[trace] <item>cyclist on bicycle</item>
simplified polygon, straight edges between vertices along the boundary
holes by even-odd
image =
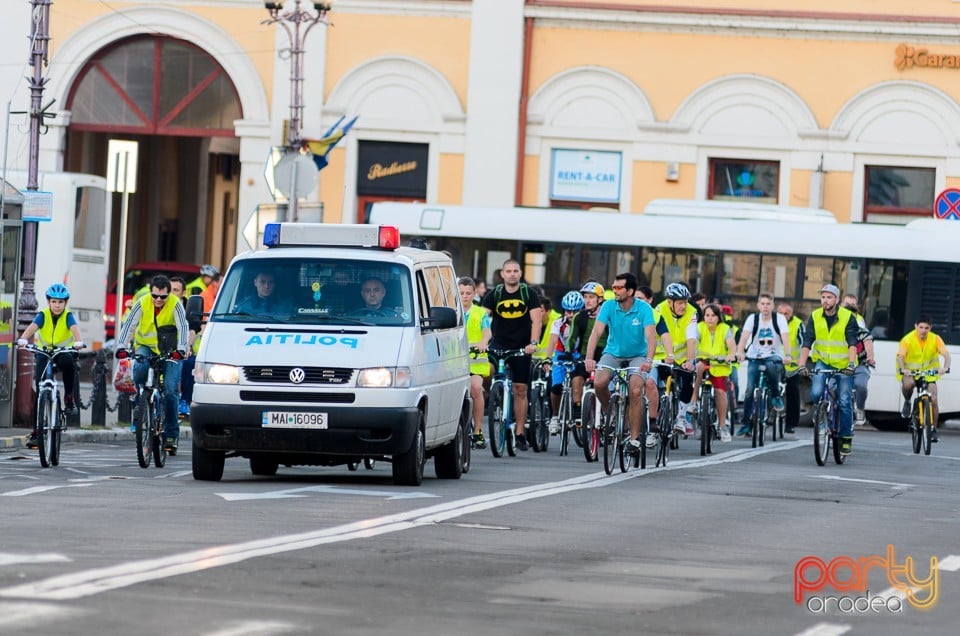
[[[940,336],[931,331],[932,324],[930,315],[921,314],[915,324],[915,329],[905,335],[900,341],[896,358],[897,364],[897,378],[900,382],[904,401],[901,414],[904,419],[910,419],[911,409],[911,398],[915,383],[912,373],[937,370],[942,375],[950,372],[951,356]],[[933,410],[932,418],[933,428],[931,438],[932,443],[939,441],[936,427],[939,414],[937,395],[936,377],[930,377],[927,382]],[[939,356],[943,356],[943,367],[939,366]]]
[[[853,313],[859,328],[857,350],[857,367],[854,374],[855,401],[854,406],[855,426],[863,426],[865,422],[865,405],[868,394],[868,385],[871,374],[871,367],[875,366],[874,351],[874,339],[866,325],[865,319],[858,312],[858,301],[856,296],[852,294],[845,294],[842,301],[842,306]]]
[[[777,306],[777,311],[787,321],[788,329],[788,336],[784,350],[790,354],[791,362],[785,364],[784,369],[787,376],[785,383],[784,401],[785,415],[785,433],[792,436],[796,434],[796,427],[799,423],[800,409],[800,391],[801,377],[797,372],[800,366],[796,363],[799,359],[804,330],[803,320],[794,314],[793,306],[786,302],[782,302]]]
[[[699,338],[697,352],[697,358],[725,359],[728,363],[732,363],[736,358],[736,346],[732,329],[723,321],[721,305],[707,304],[704,309],[704,321],[698,325]],[[696,404],[700,383],[705,373],[709,373],[714,390],[717,418],[721,442],[731,442],[731,434],[726,423],[727,413],[727,392],[730,386],[731,364],[714,362],[697,362],[697,376],[694,386],[692,400]]]
[[[853,427],[853,412],[851,400],[851,392],[856,364],[856,347],[858,340],[858,327],[853,313],[839,305],[840,295],[839,288],[832,284],[827,284],[820,291],[821,307],[813,311],[806,325],[799,362],[800,373],[806,373],[806,364],[808,357],[815,362],[816,370],[838,371],[842,374],[837,376],[839,421],[839,434],[841,438],[841,454],[845,456],[852,452]],[[826,385],[825,376],[817,374],[812,378],[810,400],[815,404],[820,400]]]
[[[584,300],[584,308],[574,318],[568,342],[567,349],[579,356],[580,360],[585,360],[588,342],[604,299],[604,287],[597,282],[590,279],[581,287],[580,293]],[[586,380],[589,375],[582,366],[582,374],[575,374],[572,379],[572,387],[573,401],[576,406],[574,410],[574,418],[579,421],[581,416],[580,408]],[[608,331],[604,330],[599,339],[595,353],[595,361],[599,360],[606,343]]]
[[[615,302],[605,302],[601,308],[588,341],[585,363],[586,372],[593,372],[597,366],[595,355],[600,337],[604,330],[608,328],[608,336],[599,365],[618,368],[633,367],[628,374],[628,384],[629,390],[628,405],[632,450],[639,451],[641,426],[642,402],[641,392],[645,384],[643,376],[651,369],[652,355],[656,347],[656,333],[652,308],[647,303],[634,299],[638,281],[632,273],[621,273],[616,275],[612,288]],[[604,413],[610,397],[609,385],[612,375],[608,369],[601,369],[596,372],[594,388]],[[647,397],[652,407],[658,399],[655,387],[652,393],[647,386]]]
[[[574,362],[574,368],[569,371],[573,377],[580,377],[580,392],[576,391],[571,380],[572,413],[579,414],[581,405],[583,380],[586,374],[579,352],[571,347],[570,338],[574,321],[585,306],[585,300],[579,291],[573,290],[564,295],[561,304],[564,314],[550,325],[550,333],[547,350],[553,352],[553,361],[569,360]],[[568,372],[566,367],[555,363],[552,367],[551,394],[552,416],[549,423],[550,435],[557,435],[560,431],[559,412],[564,380]]]
[[[679,398],[674,430],[685,435],[694,434],[693,426],[686,420],[686,413],[690,407],[693,391],[695,354],[699,335],[697,327],[697,308],[691,301],[691,294],[687,286],[682,283],[670,283],[665,290],[665,298],[656,308],[666,324],[674,350],[673,363],[679,365],[685,373],[678,373],[675,378]],[[665,349],[658,348],[654,359],[670,364]],[[665,381],[669,370],[661,368],[661,381]]]
[[[759,382],[760,368],[762,364],[765,368],[766,382],[774,408],[779,411],[785,408],[779,386],[784,364],[793,361],[789,346],[784,342],[788,339],[789,327],[785,318],[781,314],[773,312],[774,298],[772,294],[764,292],[759,295],[757,305],[758,313],[751,314],[745,319],[737,351],[739,362],[748,361],[747,382],[744,399],[741,425],[737,437],[750,437],[752,430],[753,393]]]
[[[531,356],[536,350],[540,342],[542,313],[540,297],[534,289],[521,282],[521,268],[519,262],[509,258],[503,265],[501,271],[503,282],[487,293],[482,302],[482,307],[490,314],[492,338],[483,344],[490,354],[491,363],[495,363],[493,356],[495,350],[524,349],[525,355],[512,357],[507,363],[511,371],[517,446],[522,452],[530,449],[524,433],[528,408],[527,391],[531,373]]]
[[[483,380],[491,375],[491,370],[484,343],[489,341],[491,334],[490,329],[491,319],[485,310],[472,302],[476,292],[476,282],[471,277],[461,277],[458,281],[459,294],[465,318],[468,347],[479,350],[475,358],[470,360],[470,392],[473,404],[473,414],[474,430],[471,440],[475,448],[482,449],[486,448],[486,443],[482,430],[484,407]]]
[[[72,313],[66,308],[70,295],[66,285],[55,283],[48,287],[45,293],[48,305],[47,309],[40,311],[22,333],[17,343],[20,348],[25,347],[32,336],[37,335],[38,345],[43,348],[61,348],[72,347],[78,350],[84,348],[78,324]],[[76,362],[73,354],[59,353],[53,359],[53,364],[61,374],[64,386],[65,410],[69,413],[76,409],[76,400],[74,394],[76,378]],[[34,389],[36,392],[47,363],[47,358],[39,353],[35,355],[34,378]],[[27,442],[28,448],[36,448],[36,419],[34,419],[34,428]]]
[[[181,363],[187,349],[189,328],[184,307],[177,297],[171,293],[171,284],[169,278],[163,275],[155,275],[150,282],[150,292],[135,303],[123,323],[117,339],[117,357],[127,355],[123,350],[133,335],[136,354],[147,357],[157,355],[173,353],[172,358],[164,361],[164,444],[171,454],[175,454],[179,439],[178,409]],[[146,382],[149,364],[146,360],[137,360],[133,367],[134,382],[139,387]]]

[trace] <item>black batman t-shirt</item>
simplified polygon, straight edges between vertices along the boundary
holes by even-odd
[[[511,293],[504,287],[497,294],[497,288],[489,289],[482,302],[482,306],[490,310],[492,321],[491,329],[493,336],[492,341],[496,347],[508,349],[523,348],[531,342],[531,325],[530,310],[540,308],[541,303],[539,295],[530,287],[526,285],[526,290],[522,287]]]

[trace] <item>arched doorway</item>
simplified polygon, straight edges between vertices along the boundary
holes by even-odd
[[[222,67],[205,51],[185,41],[163,35],[139,35],[115,41],[90,57],[68,92],[67,106],[71,114],[64,152],[64,170],[105,174],[109,138],[131,139],[140,143],[137,192],[131,196],[127,263],[159,260],[214,263],[222,268],[234,256],[239,188],[239,142],[234,133],[234,121],[244,117],[236,89]],[[118,246],[119,202],[115,202],[111,245]],[[115,271],[116,249],[111,250],[111,271]]]

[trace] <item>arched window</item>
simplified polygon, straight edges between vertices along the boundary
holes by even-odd
[[[88,62],[75,83],[68,100],[68,107],[71,111],[71,127],[76,130],[122,132],[139,134],[190,136],[235,136],[233,122],[243,116],[235,87],[220,65],[206,52],[187,42],[163,36],[139,36],[119,41],[100,51]]]

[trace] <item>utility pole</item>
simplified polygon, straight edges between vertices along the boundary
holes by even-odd
[[[290,59],[290,116],[288,128],[286,154],[300,153],[303,145],[302,131],[303,109],[303,87],[304,71],[303,67],[304,41],[311,30],[318,22],[325,22],[325,18],[331,7],[330,2],[312,2],[315,13],[301,8],[301,0],[294,0],[292,10],[283,11],[283,2],[263,2],[271,18],[261,23],[265,25],[280,24],[288,36],[290,47],[287,51]],[[291,187],[287,220],[297,220],[297,190],[295,182]],[[296,169],[291,172],[295,180]]]
[[[29,154],[27,191],[38,191],[39,140],[44,119],[49,115],[45,112],[53,103],[42,106],[43,91],[47,80],[43,75],[44,68],[48,63],[48,55],[50,35],[49,24],[51,0],[32,0],[31,23],[31,49],[29,62],[33,69],[30,79],[30,103]],[[38,305],[35,293],[35,280],[37,221],[24,221],[22,287],[18,309],[18,332],[22,332],[34,318]],[[33,386],[32,377],[33,358],[20,354],[17,361],[17,379],[15,391],[15,421],[22,425],[32,425]]]

